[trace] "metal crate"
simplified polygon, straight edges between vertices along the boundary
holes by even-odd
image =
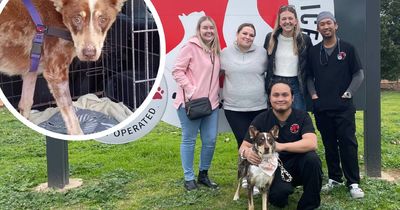
[[[160,41],[157,26],[151,13],[146,6],[143,0],[132,0],[126,2],[121,12],[109,32],[105,41],[101,58],[96,62],[80,62],[76,57],[70,67],[69,79],[71,96],[74,100],[88,93],[93,93],[100,97],[107,97],[116,102],[122,102],[133,111],[137,109],[145,99],[150,91],[157,76],[160,56]],[[22,83],[22,79],[18,76],[11,77],[4,75],[0,75],[0,86],[10,103],[16,108],[21,97]],[[42,110],[56,105],[55,101],[50,93],[45,80],[41,74],[37,80],[35,91],[33,109]]]

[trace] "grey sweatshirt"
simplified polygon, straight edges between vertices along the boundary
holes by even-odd
[[[224,49],[221,53],[221,68],[225,73],[225,77],[222,95],[224,102],[224,109],[234,111],[256,111],[267,108],[267,95],[265,91],[265,76],[267,64],[267,53],[265,49],[253,44],[247,52],[241,52],[236,44],[235,44]]]

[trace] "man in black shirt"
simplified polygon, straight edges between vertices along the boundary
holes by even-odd
[[[364,197],[364,193],[359,186],[360,180],[357,151],[358,147],[357,140],[355,134],[355,108],[352,101],[352,96],[359,87],[363,80],[364,76],[361,64],[355,48],[350,44],[337,37],[336,32],[338,26],[334,17],[330,12],[321,12],[317,18],[317,29],[324,40],[310,49],[308,62],[309,68],[307,83],[308,90],[313,100],[313,109],[317,127],[321,134],[325,149],[325,155],[328,168],[328,173],[329,179],[327,184],[323,189],[331,189],[342,184],[342,178],[343,172],[347,182],[352,198],[360,198]]]
[[[293,102],[293,93],[287,81],[273,81],[268,91],[269,98],[272,108],[258,115],[251,124],[257,128],[260,132],[268,132],[275,125],[279,125],[279,137],[276,143],[276,149],[285,169],[290,173],[293,178],[292,183],[287,182],[282,179],[279,167],[275,170],[275,177],[269,191],[269,200],[274,206],[283,207],[288,204],[288,196],[294,192],[294,186],[303,185],[303,193],[298,203],[297,209],[316,209],[320,204],[320,192],[322,184],[322,177],[321,162],[315,151],[317,148],[317,139],[310,116],[305,112],[301,110],[292,109],[291,106]],[[248,132],[239,150],[241,158],[246,158],[251,164],[256,165],[261,163],[259,156],[251,149],[252,143]]]

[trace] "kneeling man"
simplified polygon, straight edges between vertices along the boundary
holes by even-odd
[[[291,182],[287,182],[286,177],[282,177],[280,167],[276,168],[275,177],[271,185],[268,199],[270,203],[281,208],[288,204],[288,196],[294,192],[294,186],[303,185],[303,193],[297,205],[297,209],[314,209],[320,206],[320,194],[322,183],[322,176],[321,161],[315,151],[317,148],[317,139],[311,119],[308,113],[300,110],[292,109],[293,97],[293,93],[287,81],[273,81],[268,91],[271,108],[257,116],[251,124],[257,128],[260,132],[267,132],[275,125],[279,125],[279,137],[276,143],[276,149],[283,164],[283,166],[289,173],[293,179]],[[257,154],[252,149],[252,143],[248,132],[239,150],[241,157],[247,159],[251,164],[258,165],[261,161]]]

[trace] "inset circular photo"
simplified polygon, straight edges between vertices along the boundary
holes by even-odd
[[[137,116],[151,100],[161,82],[162,74],[159,70],[162,48],[165,39],[159,35],[160,22],[157,13],[147,1],[141,0],[70,1],[56,0],[45,1],[37,0],[2,0],[0,6],[0,98],[5,105],[20,121],[44,135],[66,140],[87,140],[103,137],[125,126]]]

